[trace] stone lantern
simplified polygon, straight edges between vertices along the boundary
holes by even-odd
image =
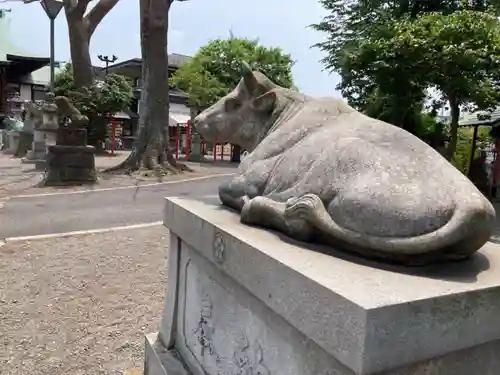
[[[18,92],[13,92],[7,100],[8,111],[8,115],[4,122],[8,125],[7,138],[7,147],[5,152],[9,154],[16,154],[19,145],[20,133],[22,129],[22,121],[23,103]]]
[[[59,125],[59,114],[58,107],[54,100],[54,94],[49,91],[46,95],[46,99],[41,108],[42,112],[42,122],[40,128],[45,134],[45,141],[47,146],[56,144],[57,132]]]
[[[42,106],[42,123],[40,129],[44,131],[53,131],[57,130],[59,126],[58,113],[58,107],[54,100],[54,94],[50,92],[46,94],[46,99]]]

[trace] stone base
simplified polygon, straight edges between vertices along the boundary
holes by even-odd
[[[7,146],[8,147],[4,148],[4,153],[9,155],[11,154],[15,154],[19,140],[19,132],[9,131],[7,133],[7,137],[6,142]]]
[[[21,159],[21,163],[26,164],[33,164],[36,170],[43,171],[46,169],[46,160],[44,159],[30,159],[27,155],[27,157]]]
[[[4,129],[0,129],[0,150],[5,150],[3,149],[7,148],[8,136],[7,131]]]
[[[340,375],[497,375],[500,364],[500,247],[489,242],[469,261],[412,269],[376,264],[339,253],[323,247],[306,245],[271,232],[240,224],[238,215],[210,202],[191,201],[178,198],[167,198],[164,222],[171,232],[168,273],[169,282],[159,334],[164,345],[151,341],[146,354],[146,375],[170,374],[162,356],[154,353],[177,353],[191,374]]]
[[[164,350],[161,344],[157,340],[157,333],[146,335],[145,340],[145,360],[144,375],[191,375],[186,369],[184,365],[181,361],[177,352],[173,351]]]
[[[44,182],[44,186],[92,184],[97,181],[97,174],[95,168],[95,148],[91,146],[74,146],[52,145],[48,147],[48,153],[46,159],[46,164],[47,173]]]
[[[33,164],[37,167],[36,168],[40,170],[44,170],[46,167],[46,162],[45,158],[41,158],[40,155],[27,154],[27,156],[26,157],[21,159],[22,164]]]
[[[204,155],[200,153],[193,153],[191,152],[188,157],[187,160],[187,161],[194,162],[200,162],[205,160]]]
[[[28,150],[32,147],[33,139],[33,133],[24,132],[20,132],[19,135],[19,140],[17,146],[17,148],[14,154],[15,157],[21,157],[25,156]]]
[[[47,146],[43,137],[40,141],[35,139],[32,144],[31,148],[26,154],[26,158],[28,161],[30,160],[34,161],[37,160],[45,160],[47,152]],[[37,133],[36,137],[41,137]]]

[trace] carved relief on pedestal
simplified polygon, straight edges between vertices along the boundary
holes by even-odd
[[[310,340],[304,340],[303,334],[266,306],[247,290],[243,288],[221,268],[226,267],[237,258],[231,259],[232,253],[227,254],[226,264],[221,267],[213,261],[212,254],[208,253],[209,259],[182,242],[184,254],[181,253],[178,291],[178,312],[175,328],[177,335],[174,345],[191,373],[207,375],[272,375],[289,374],[312,375],[329,375],[345,373],[344,368],[328,353]],[[225,239],[224,233],[213,237]]]
[[[197,327],[194,331],[197,340],[201,347],[200,354],[203,358],[207,354],[210,356],[215,356],[217,363],[220,359],[216,352],[213,343],[213,336],[215,329],[212,322],[212,302],[210,297],[207,293],[202,301],[200,309],[200,316]]]
[[[187,257],[185,261],[185,282],[180,295],[183,307],[180,315],[181,321],[179,327],[181,331],[180,352],[195,363],[201,373],[208,375],[270,375],[269,366],[273,368],[276,361],[275,354],[267,354],[265,363],[263,347],[267,347],[270,338],[275,343],[274,337],[266,336],[265,342],[260,339],[261,335],[269,330],[264,322],[244,305],[237,298],[233,287],[225,285],[208,273],[213,271],[212,267],[205,273],[204,264],[214,267],[212,263],[196,255],[196,262],[191,258]]]
[[[242,332],[240,340],[239,340],[233,357],[233,361],[237,368],[237,372],[236,375],[270,375],[269,370],[264,366],[263,350],[261,344],[256,340],[251,346],[245,332]]]
[[[221,265],[225,262],[226,256],[226,245],[223,236],[220,232],[216,232],[214,235],[213,247],[213,251],[214,257],[215,262]]]

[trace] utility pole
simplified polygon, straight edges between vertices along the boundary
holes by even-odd
[[[111,64],[114,63],[116,60],[117,62],[118,57],[114,55],[113,54],[111,58],[109,58],[109,56],[98,55],[98,59],[103,62],[105,63],[105,74],[107,77],[108,73],[108,67],[111,62]]]
[[[41,0],[41,5],[44,10],[50,21],[50,92],[53,93],[54,91],[55,69],[55,20],[62,8],[64,4],[62,1],[54,0]]]

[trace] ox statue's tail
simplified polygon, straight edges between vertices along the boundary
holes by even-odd
[[[357,252],[378,257],[390,258],[408,263],[427,263],[427,259],[461,259],[466,258],[483,246],[489,239],[495,219],[495,211],[492,205],[479,195],[466,201],[462,205],[458,203],[453,214],[448,222],[438,229],[432,232],[412,237],[385,237],[356,232],[338,225],[331,217],[320,198],[314,194],[307,194],[300,197],[290,199],[286,205],[285,215],[287,219],[305,219],[319,231],[347,245]],[[482,201],[477,203],[475,199]]]

